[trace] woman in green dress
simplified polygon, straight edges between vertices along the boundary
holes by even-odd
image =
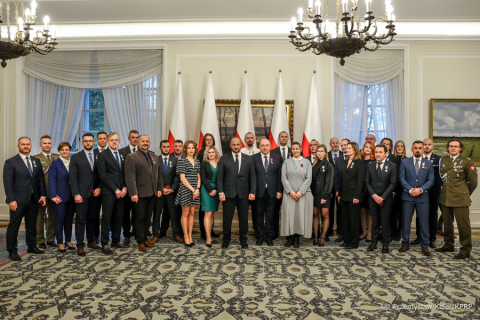
[[[207,247],[211,247],[212,243],[211,233],[213,221],[213,216],[216,211],[218,211],[219,201],[219,196],[216,189],[217,187],[217,165],[220,157],[218,151],[215,146],[211,145],[206,147],[204,154],[204,158],[201,167],[201,172],[200,172],[202,184],[200,193],[201,197],[201,208],[205,213],[204,223],[206,234],[206,243]]]

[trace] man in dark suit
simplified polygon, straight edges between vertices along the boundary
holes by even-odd
[[[121,228],[123,217],[124,198],[127,194],[127,190],[124,175],[124,157],[119,153],[118,148],[120,141],[118,134],[114,132],[108,135],[108,142],[109,148],[104,151],[99,155],[97,167],[98,167],[99,178],[102,183],[102,213],[101,236],[102,249],[103,253],[109,255],[113,254],[112,250],[108,247],[110,229],[112,234],[112,248],[123,247],[120,241]]]
[[[131,237],[135,235],[135,228],[134,224],[135,216],[134,203],[130,201],[130,196],[127,189],[127,195],[125,196],[123,218],[122,224],[124,239],[124,245],[129,246]],[[129,145],[119,150],[124,159],[130,154],[135,152],[138,150],[138,146],[139,132],[136,130],[131,130],[128,135]]]
[[[241,142],[239,138],[233,138],[230,143],[232,152],[222,156],[218,164],[217,179],[217,187],[219,194],[219,198],[223,203],[223,228],[224,234],[222,248],[228,248],[231,238],[231,228],[235,207],[237,207],[240,232],[240,240],[242,248],[248,248],[247,242],[248,234],[248,213],[249,201],[255,200],[256,186],[256,182],[255,171],[251,157],[241,153]]]
[[[87,233],[89,229],[90,230],[94,230],[94,236],[96,245],[100,242],[100,213],[102,206],[102,193],[100,195],[92,199],[93,203],[93,207],[94,214],[91,215],[92,219],[87,219],[86,225]],[[97,133],[97,148],[93,149],[95,161],[98,161],[99,154],[106,150],[107,150],[107,133],[103,131]],[[98,170],[94,175],[98,176]],[[95,171],[97,168],[95,165]]]
[[[433,153],[434,145],[433,140],[428,138],[423,140],[424,146],[424,153],[423,157],[427,160],[431,161],[433,165],[435,178],[433,187],[428,191],[429,199],[429,239],[431,248],[436,248],[436,237],[438,225],[438,211],[440,194],[441,194],[442,183],[440,175],[440,171],[439,164],[441,157]],[[419,220],[417,215],[416,222],[416,233],[417,237],[411,244],[420,244],[420,235]]]
[[[316,151],[319,144],[319,142],[317,140],[313,139],[310,142],[309,146],[310,150],[310,155],[305,158],[310,161],[313,166],[314,159],[315,159],[314,155]]]
[[[158,157],[163,178],[163,196],[156,199],[154,208],[153,227],[153,237],[151,243],[156,243],[160,238],[165,237],[171,220],[172,231],[174,240],[180,243],[184,243],[180,227],[180,216],[177,215],[174,204],[180,180],[178,175],[176,173],[176,169],[178,160],[174,156],[173,158],[169,157],[170,143],[167,139],[160,142],[160,147],[161,153]],[[161,226],[160,223],[160,217],[161,219]]]
[[[146,252],[146,247],[154,247],[154,245],[147,241],[147,231],[150,226],[152,214],[156,198],[161,197],[163,188],[163,177],[158,158],[154,153],[148,150],[150,146],[150,138],[146,135],[139,136],[139,151],[128,155],[125,162],[125,178],[131,199],[135,204],[135,237],[138,244],[138,250],[142,252]]]
[[[330,220],[326,241],[330,241],[329,236],[334,236],[335,209],[335,205],[337,209],[336,212],[336,216],[337,230],[341,230],[342,226],[341,219],[341,206],[338,202],[338,200],[335,194],[335,188],[332,188],[331,199],[330,203],[329,216],[329,222]],[[335,169],[336,163],[339,159],[344,157],[343,152],[339,150],[340,146],[340,140],[336,137],[332,137],[330,140],[330,145],[331,149],[328,153],[328,160],[333,166]],[[341,234],[341,231],[338,233]]]
[[[96,243],[95,223],[91,223],[87,224],[87,221],[95,221],[97,213],[96,208],[97,203],[95,197],[98,197],[101,193],[100,183],[98,178],[97,161],[94,156],[93,147],[95,143],[93,134],[89,133],[85,133],[82,138],[82,142],[84,149],[71,157],[69,168],[70,185],[75,202],[76,215],[75,226],[75,234],[77,242],[77,254],[80,256],[85,256],[84,245],[84,240],[85,226],[87,226],[87,237],[88,247],[94,249],[101,249]]]
[[[3,172],[3,179],[6,198],[6,202],[9,206],[10,212],[10,220],[7,229],[7,250],[9,253],[9,259],[13,261],[20,261],[21,259],[17,252],[18,240],[17,242],[18,231],[21,224],[22,218],[25,218],[27,253],[42,254],[45,252],[37,248],[36,239],[36,224],[38,208],[37,202],[46,207],[46,194],[43,170],[40,160],[30,156],[31,146],[31,141],[28,137],[23,137],[18,140],[18,146],[19,154],[5,161]]]
[[[376,249],[380,227],[382,224],[382,242],[383,244],[382,253],[389,253],[388,247],[390,239],[390,223],[391,207],[393,203],[393,198],[392,194],[395,189],[397,182],[397,168],[394,163],[386,160],[387,148],[383,145],[377,145],[375,149],[375,155],[376,161],[367,164],[365,182],[368,193],[370,197],[368,198],[371,217],[372,217],[372,241],[367,250],[372,251]]]
[[[399,181],[404,189],[402,193],[402,225],[403,233],[402,246],[399,251],[402,252],[409,250],[409,241],[412,219],[415,209],[419,220],[421,243],[422,251],[424,255],[429,256],[429,221],[428,217],[429,213],[429,199],[428,192],[434,184],[434,172],[432,162],[426,160],[422,157],[424,148],[423,141],[417,140],[412,143],[412,149],[413,157],[405,159],[401,162],[400,168]]]
[[[264,240],[269,246],[273,246],[273,239],[274,235],[273,224],[273,212],[276,199],[281,199],[283,190],[281,179],[281,175],[282,161],[281,156],[270,152],[271,145],[268,139],[262,139],[260,143],[260,148],[261,152],[251,156],[254,164],[257,185],[254,205],[256,206],[257,218],[257,245],[262,245]]]
[[[183,141],[181,140],[175,140],[174,143],[174,147],[173,145],[174,152],[170,153],[170,156],[175,158],[180,159],[182,158],[183,148]]]
[[[343,163],[346,157],[345,153],[347,146],[351,141],[348,139],[342,139],[340,142],[340,147],[342,151],[342,156],[337,159],[334,166],[334,185],[335,197],[337,204],[337,230],[338,236],[335,242],[341,242],[344,240],[343,231],[343,223],[341,202],[337,200],[339,195],[341,176]]]

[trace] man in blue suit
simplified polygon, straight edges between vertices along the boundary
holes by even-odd
[[[18,146],[19,153],[15,156],[5,161],[3,172],[3,179],[6,196],[6,203],[8,203],[10,211],[10,220],[7,229],[7,248],[10,260],[15,261],[20,261],[21,259],[17,252],[17,237],[22,218],[25,218],[27,253],[44,254],[43,250],[38,249],[36,239],[37,202],[46,207],[46,193],[43,169],[39,159],[30,156],[31,146],[31,140],[27,137],[23,137],[18,140]]]
[[[413,157],[405,159],[401,162],[400,168],[399,181],[403,188],[402,197],[402,216],[403,233],[402,246],[398,251],[403,252],[409,250],[409,239],[413,214],[415,209],[419,220],[420,234],[420,244],[424,255],[429,256],[429,198],[428,190],[434,185],[434,172],[432,162],[422,157],[424,152],[424,145],[422,141],[417,140],[412,143],[412,149]]]

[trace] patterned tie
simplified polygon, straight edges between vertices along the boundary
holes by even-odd
[[[91,169],[93,172],[93,168],[94,164],[93,161],[92,154],[90,151],[88,154],[89,156],[89,160]]]
[[[285,150],[286,148],[285,147],[281,149],[283,150],[282,153],[283,160],[286,160],[286,155]]]
[[[417,176],[419,172],[419,159],[415,159],[415,170]]]
[[[99,149],[99,153],[103,152],[105,150],[100,148]]]
[[[168,158],[164,157],[164,164],[165,172],[169,171],[168,170],[168,166],[167,159]]]
[[[235,165],[237,173],[238,175],[239,171],[239,167],[240,169],[239,162],[239,155],[235,155],[236,159],[235,160]]]
[[[118,165],[119,167],[120,168],[121,168],[121,164],[120,160],[118,156],[118,152],[117,151],[113,152],[115,153],[115,157]]]
[[[266,173],[268,170],[269,164],[267,156],[264,156],[265,160],[265,165],[264,163],[265,171]]]
[[[26,157],[27,165],[29,171],[31,176],[33,176],[33,172],[30,162],[29,157]]]
[[[333,160],[335,166],[337,159],[337,157],[339,155],[335,154],[334,154],[334,159]]]

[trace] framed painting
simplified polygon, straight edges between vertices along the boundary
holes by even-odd
[[[221,137],[222,149],[224,154],[230,152],[229,141],[236,135],[236,131],[241,100],[239,99],[217,99],[215,100],[217,111],[218,123]],[[257,146],[262,138],[269,138],[275,100],[251,100],[252,109]],[[287,119],[289,126],[290,136],[293,142],[293,127],[294,105],[293,100],[285,100],[286,105]]]
[[[447,154],[446,144],[450,138],[457,138],[461,140],[465,147],[463,151],[462,155],[474,160],[476,166],[480,166],[480,99],[430,99],[430,137],[433,139],[435,146],[434,152],[442,156]]]

